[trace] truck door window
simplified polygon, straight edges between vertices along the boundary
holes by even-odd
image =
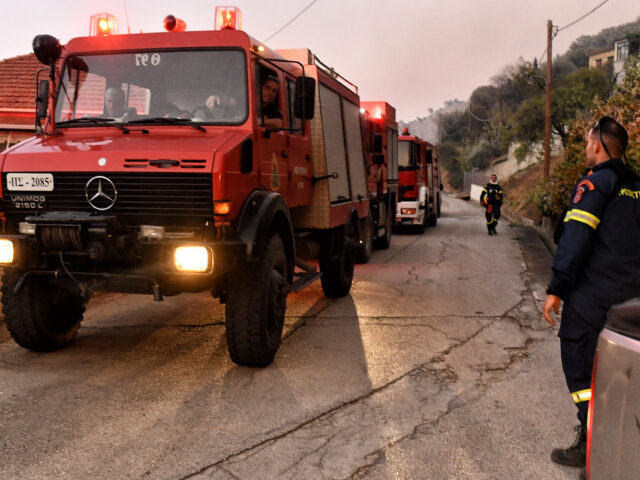
[[[268,128],[281,128],[285,127],[283,116],[280,106],[281,81],[274,70],[268,68],[259,64],[257,79],[258,83],[257,87],[259,110],[258,108],[259,120],[259,125]]]

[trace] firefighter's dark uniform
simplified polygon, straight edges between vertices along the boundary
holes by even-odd
[[[496,229],[500,215],[500,211],[502,203],[503,195],[501,186],[498,184],[487,183],[482,192],[480,198],[480,204],[486,207],[485,215],[487,223],[487,227],[489,235],[496,234]]]
[[[547,293],[559,296],[564,302],[559,333],[561,341],[561,357],[566,381],[573,400],[578,408],[578,417],[582,425],[586,425],[588,404],[591,394],[591,376],[598,335],[605,323],[607,312],[611,306],[637,294],[637,282],[640,272],[640,178],[629,170],[620,159],[612,159],[598,165],[576,185],[563,223],[564,227],[553,262],[553,274]]]

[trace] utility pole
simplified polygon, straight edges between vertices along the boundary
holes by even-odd
[[[547,181],[550,175],[551,127],[551,119],[552,105],[551,98],[552,76],[552,35],[553,25],[551,20],[548,20],[547,27],[547,57],[546,80],[546,95],[545,118],[544,143],[544,180]]]

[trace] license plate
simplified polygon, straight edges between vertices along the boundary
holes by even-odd
[[[54,184],[53,175],[48,173],[9,173],[7,176],[7,189],[10,191],[54,191]]]

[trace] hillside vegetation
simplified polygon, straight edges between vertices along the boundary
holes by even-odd
[[[606,29],[594,36],[583,36],[574,41],[567,52],[555,58],[553,63],[552,132],[562,143],[565,149],[565,157],[559,159],[548,184],[539,184],[529,190],[528,197],[519,203],[534,202],[538,212],[548,216],[557,215],[569,196],[569,190],[584,171],[583,154],[586,133],[599,117],[605,114],[612,116],[629,128],[631,143],[628,156],[634,160],[640,158],[639,144],[640,76],[637,60],[629,61],[623,83],[616,84],[611,66],[588,69],[588,55],[594,50],[612,46],[615,41],[624,38],[629,39],[631,55],[637,55],[640,42],[640,17],[634,22]],[[506,155],[510,144],[517,144],[516,156],[523,158],[534,145],[542,141],[544,136],[545,75],[546,65],[520,59],[517,63],[507,66],[493,78],[491,84],[478,87],[471,95],[466,109],[438,115],[441,137],[439,145],[441,163],[446,170],[450,184],[455,188],[461,188],[465,171],[486,168],[495,160]]]

